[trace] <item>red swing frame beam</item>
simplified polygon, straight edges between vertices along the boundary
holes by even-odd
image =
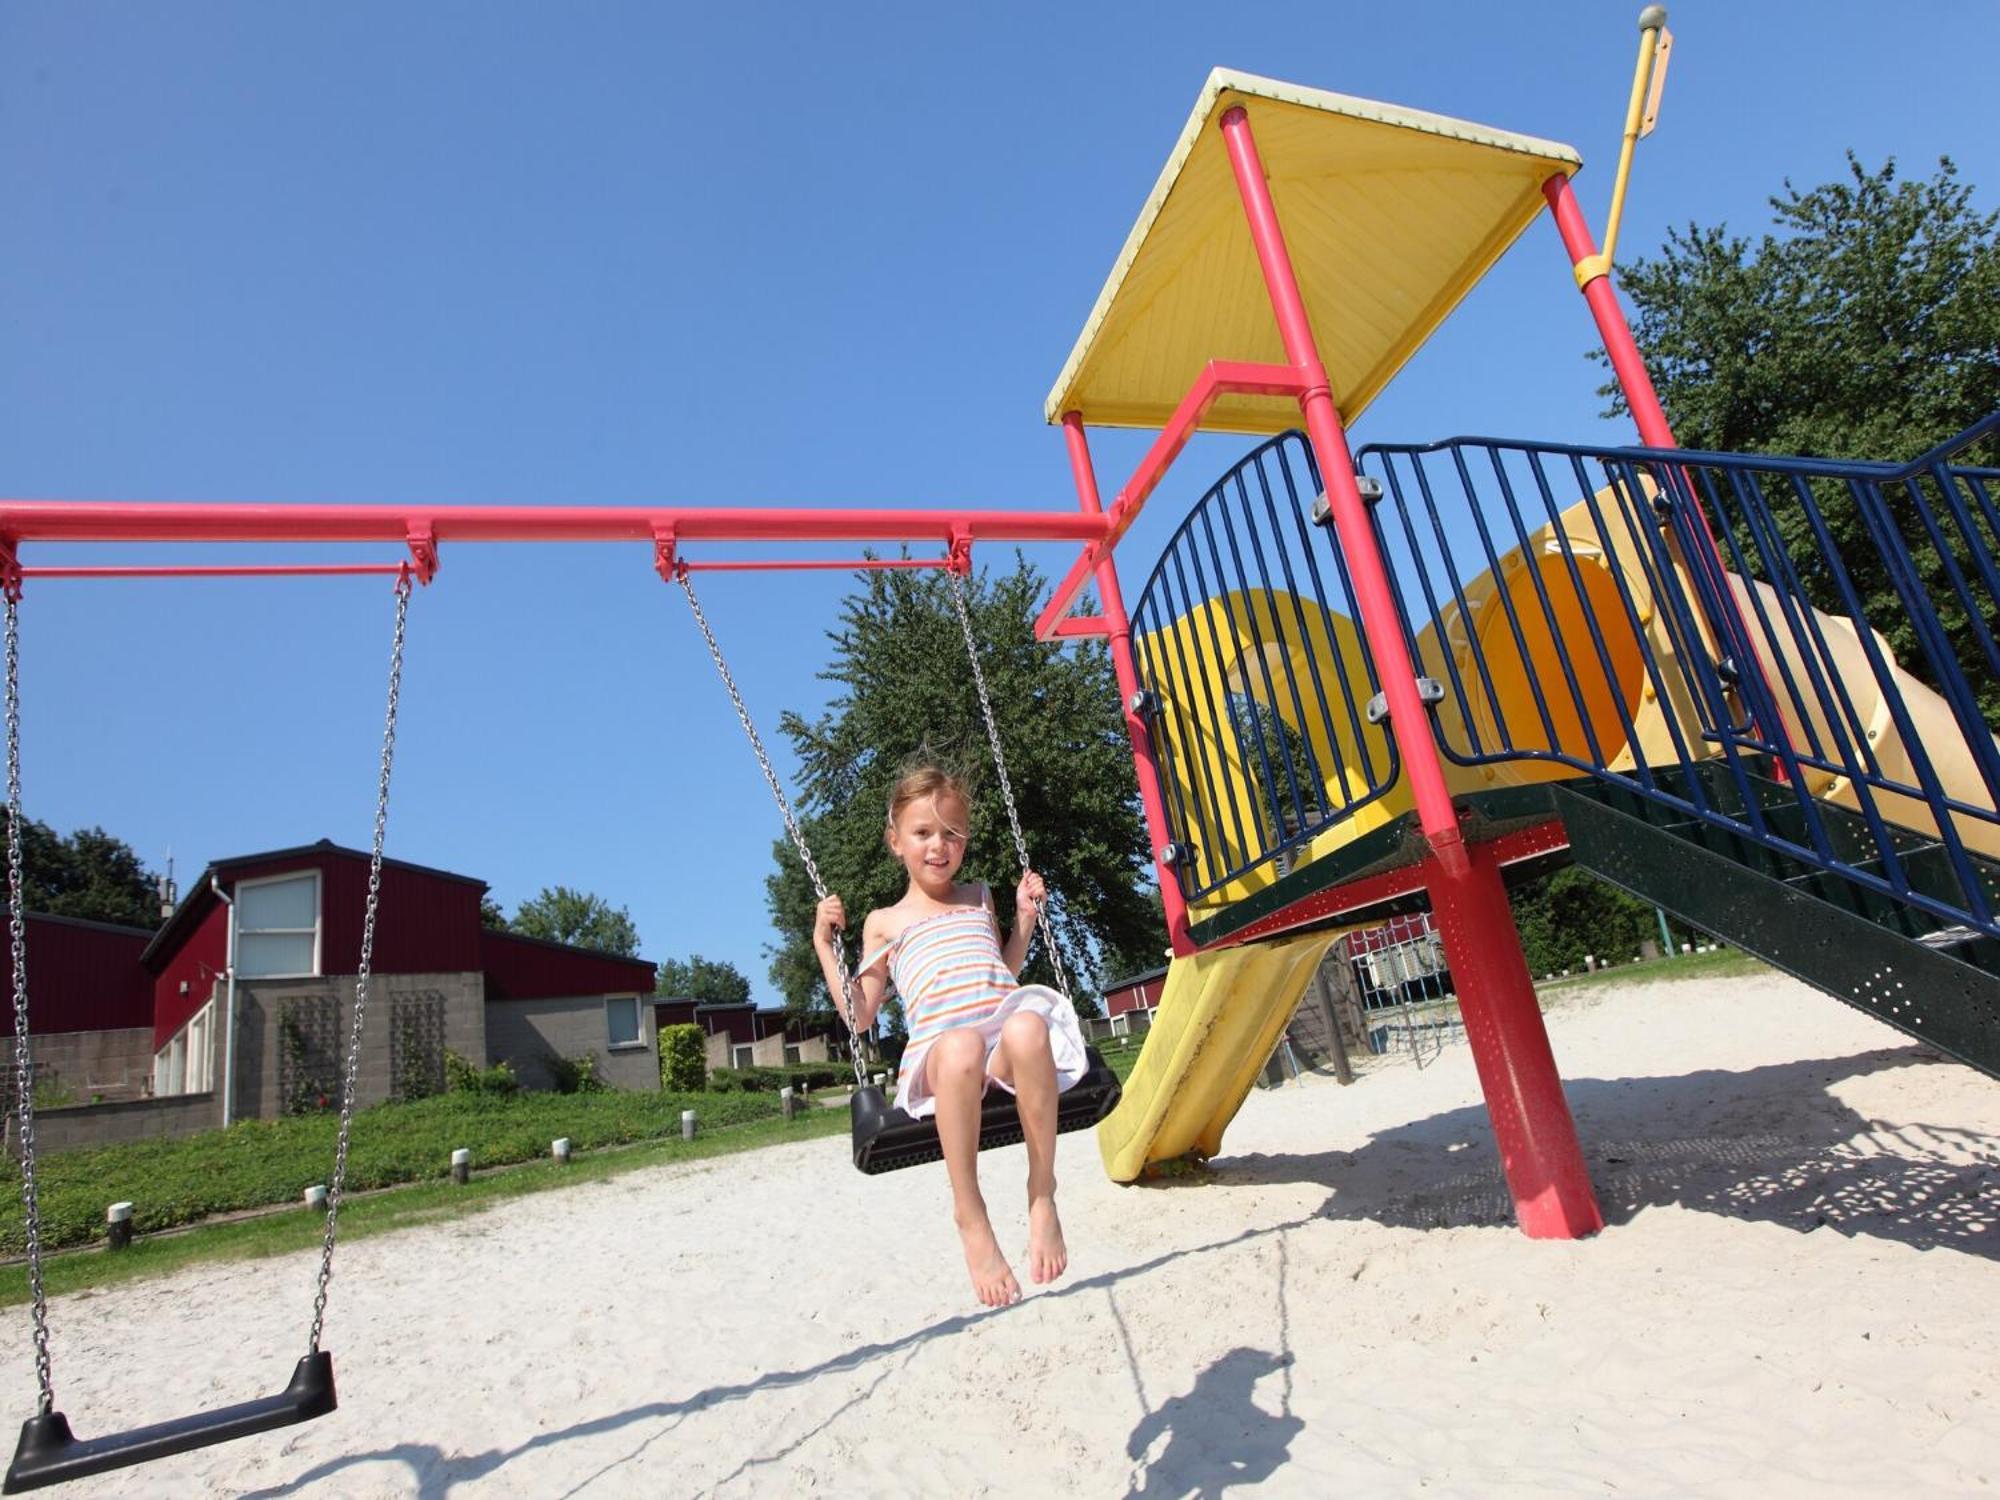
[[[17,598],[24,580],[406,575],[426,584],[437,574],[439,546],[447,542],[650,542],[662,578],[686,571],[890,570],[968,566],[970,548],[976,541],[1095,544],[1110,530],[1108,517],[1070,512],[905,508],[456,506],[417,508],[376,505],[301,505],[0,500],[0,587]],[[113,543],[402,543],[410,557],[399,563],[94,566],[22,566],[19,549],[26,543]],[[948,550],[939,558],[772,559],[688,559],[679,548],[688,541],[937,543]]]

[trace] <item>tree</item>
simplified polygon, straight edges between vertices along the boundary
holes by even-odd
[[[733,965],[725,961],[713,961],[696,954],[686,960],[668,959],[659,965],[656,989],[659,994],[681,998],[693,998],[703,1003],[736,1004],[748,1002],[751,997],[750,981]]]
[[[967,770],[974,789],[970,848],[961,878],[989,882],[1004,925],[1010,927],[1018,865],[946,576],[912,571],[867,573],[845,601],[831,640],[835,659],[822,676],[839,690],[826,712],[812,721],[788,712],[780,722],[800,760],[798,811],[824,880],[845,899],[855,941],[865,912],[900,898],[906,877],[882,846],[888,795],[904,763],[921,755]],[[1108,651],[1094,640],[1066,650],[1034,640],[1032,622],[1044,585],[1037,571],[1017,556],[1012,572],[967,581],[968,600],[1028,848],[1052,893],[1050,916],[1086,1009],[1107,955],[1163,947],[1163,930],[1144,885],[1149,869],[1132,765]],[[780,838],[766,892],[780,940],[772,951],[771,979],[794,1011],[820,1011],[828,1001],[810,938],[816,896],[790,843]],[[1023,978],[1044,983],[1054,977],[1038,941]]]
[[[1671,231],[1658,257],[1637,259],[1622,272],[1623,288],[1636,313],[1634,331],[1679,442],[1694,448],[1906,461],[1949,439],[2000,406],[2000,213],[1979,213],[1949,158],[1924,182],[1898,181],[1893,161],[1868,172],[1850,152],[1847,177],[1800,193],[1790,185],[1770,201],[1777,230],[1754,244],[1720,226]],[[1814,484],[1813,493],[1875,629],[1883,632],[1908,670],[1936,681],[1881,556],[1844,486]],[[1962,663],[1982,662],[1974,618],[1942,588],[1935,596],[1939,617]],[[1775,507],[1784,548],[1800,560],[1819,554],[1800,506],[1781,502]],[[1831,613],[1848,613],[1826,569],[1800,568],[1812,604]],[[1932,539],[1913,521],[1905,533],[1921,577],[1941,577],[1941,560]],[[2000,714],[2000,682],[1975,667],[1986,715]],[[1612,415],[1627,409],[1612,385]]]
[[[144,867],[135,851],[97,826],[78,830],[67,836],[58,836],[50,826],[29,818],[22,822],[23,870],[23,900],[24,910],[153,929],[160,924],[159,878]],[[0,812],[0,827],[4,827],[4,812]]]
[[[480,922],[483,929],[505,931],[509,928],[508,920],[501,905],[492,898],[490,894],[482,894],[480,901]]]
[[[628,958],[638,956],[639,936],[626,908],[613,908],[607,901],[593,894],[559,886],[544,889],[518,906],[508,929],[520,935],[581,947]]]

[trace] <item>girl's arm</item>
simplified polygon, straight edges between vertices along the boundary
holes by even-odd
[[[1034,935],[1037,917],[1046,899],[1046,888],[1041,876],[1030,870],[1023,874],[1016,891],[1016,914],[1014,930],[1005,940],[1002,951],[1003,959],[1008,969],[1018,977]]]
[[[866,973],[852,976],[851,992],[842,996],[836,957],[846,913],[837,894],[821,902],[816,912],[814,947],[821,964],[823,979],[839,1013],[854,1031],[865,1033],[879,1012],[886,990],[886,963],[879,958]],[[863,956],[876,946],[883,925],[880,913],[871,913],[863,924]]]

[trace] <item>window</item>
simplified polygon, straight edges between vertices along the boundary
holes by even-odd
[[[732,1066],[739,1068],[746,1068],[754,1066],[754,1047],[747,1044],[739,1044],[732,1047]]]
[[[236,894],[235,918],[237,926],[236,968],[240,978],[308,977],[319,974],[319,879],[317,871],[269,880],[239,883]]]
[[[783,1048],[783,1058],[785,1066],[796,1066],[800,1064],[801,1058],[799,1045],[787,1044]]]
[[[215,1004],[211,1000],[154,1057],[153,1091],[156,1096],[206,1092],[212,1088],[212,1040]]]
[[[644,1045],[638,996],[610,996],[605,1001],[609,1047],[616,1048]]]

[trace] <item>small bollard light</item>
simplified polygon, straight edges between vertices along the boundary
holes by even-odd
[[[555,1162],[565,1165],[569,1164],[572,1154],[571,1142],[569,1138],[557,1138],[552,1143],[552,1156]]]
[[[129,1246],[133,1237],[132,1219],[134,1204],[129,1201],[121,1201],[107,1206],[108,1243],[111,1250],[121,1250]]]
[[[1683,956],[1691,956],[1693,951],[1693,945],[1688,942],[1683,942],[1680,946],[1681,952]]]
[[[874,1086],[879,1088],[883,1086],[885,1082],[886,1074],[882,1072],[877,1072],[872,1075],[871,1080]]]
[[[693,1140],[696,1134],[697,1114],[693,1109],[682,1110],[681,1119],[681,1132],[683,1140]]]
[[[465,1148],[458,1148],[453,1150],[451,1157],[451,1180],[457,1184],[466,1184],[469,1180],[470,1150]]]
[[[328,1200],[328,1188],[323,1185],[314,1185],[304,1189],[303,1200],[305,1208],[310,1211],[322,1211],[326,1208]]]
[[[798,1102],[793,1087],[787,1086],[781,1090],[781,1102],[783,1118],[788,1121],[795,1118],[798,1108]]]

